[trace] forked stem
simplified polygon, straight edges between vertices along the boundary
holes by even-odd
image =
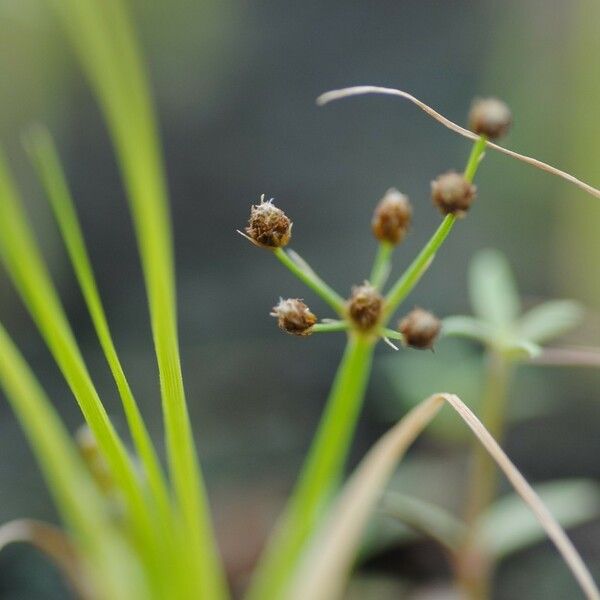
[[[407,297],[417,284],[435,257],[436,253],[443,243],[454,226],[456,219],[455,215],[449,214],[444,219],[436,231],[425,246],[386,296],[386,306],[384,310],[384,322],[388,322],[390,318],[401,303]],[[484,136],[480,136],[477,140],[472,149],[464,171],[464,178],[471,183],[474,178],[484,154],[487,141]]]
[[[327,284],[311,269],[302,268],[297,262],[293,260],[287,252],[281,248],[275,248],[273,253],[283,265],[287,268],[299,279],[319,296],[336,311],[339,315],[343,316],[345,303],[343,298]]]
[[[385,284],[389,275],[391,267],[391,258],[394,248],[392,244],[385,241],[379,242],[378,250],[369,279],[370,283],[378,290],[381,290]]]

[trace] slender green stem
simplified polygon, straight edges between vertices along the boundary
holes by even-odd
[[[472,184],[480,163],[483,158],[487,142],[486,136],[480,136],[473,146],[464,172],[464,178]]]
[[[388,242],[384,241],[379,243],[378,249],[369,279],[370,282],[376,289],[381,290],[385,284],[390,272],[391,265],[390,264],[391,258],[394,248],[394,246]]]
[[[384,322],[387,322],[398,307],[402,302],[414,288],[430,265],[434,258],[437,251],[443,243],[450,232],[457,218],[453,215],[447,215],[432,237],[386,296],[386,303],[384,311]]]
[[[280,262],[335,310],[338,314],[343,315],[345,304],[344,299],[319,277],[312,269],[302,268],[292,259],[286,251],[281,248],[276,248],[273,252]]]
[[[144,471],[163,520],[170,518],[171,508],[166,482],[153,444],[117,353],[97,286],[81,228],[72,197],[54,144],[47,130],[40,127],[30,131],[25,140],[26,146],[48,198],[58,224],[99,340],[120,395],[134,444],[141,461]]]
[[[324,323],[318,323],[312,327],[312,333],[319,333],[338,332],[347,331],[350,327],[347,321],[334,321],[336,322]]]
[[[382,336],[392,339],[403,341],[404,340],[404,336],[398,331],[396,331],[390,328],[382,328],[380,332]]]
[[[283,515],[259,565],[247,596],[249,600],[278,600],[284,596],[284,591],[297,565],[300,556],[340,479],[362,403],[371,368],[374,339],[351,334],[341,363],[334,381],[324,413],[299,479]]]
[[[482,445],[475,442],[472,453],[472,463],[467,488],[465,519],[467,533],[457,553],[457,576],[460,587],[465,590],[471,600],[483,600],[489,597],[489,590],[492,565],[490,557],[482,555],[482,549],[476,546],[476,538],[478,523],[481,516],[493,501],[497,484],[496,465]],[[496,441],[501,442],[505,428],[507,393],[513,365],[501,352],[491,349],[488,354],[486,386],[480,410],[481,420]]]
[[[435,257],[436,253],[447,237],[456,222],[456,217],[448,214],[428,242],[390,291],[386,297],[386,306],[384,312],[384,321],[386,323],[404,299],[409,295],[421,278]],[[482,135],[473,146],[464,173],[465,178],[470,182],[472,182],[481,161],[486,145],[486,138]]]

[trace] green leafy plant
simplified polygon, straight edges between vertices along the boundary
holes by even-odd
[[[510,397],[510,385],[516,366],[542,355],[542,345],[567,332],[581,322],[583,310],[576,302],[564,300],[544,302],[522,314],[521,303],[510,268],[505,258],[498,251],[486,250],[480,252],[473,258],[470,271],[470,293],[472,307],[476,317],[457,316],[444,319],[443,332],[445,336],[467,338],[483,345],[485,349],[484,364],[467,357],[462,364],[464,370],[452,373],[460,387],[466,391],[474,384],[461,384],[460,380],[471,382],[483,371],[483,385],[476,384],[477,409],[488,430],[497,440],[501,440],[511,412],[507,404]],[[513,551],[520,549],[525,541],[530,544],[539,539],[530,533],[532,527],[524,527],[516,509],[514,517],[501,519],[502,507],[515,507],[506,499],[500,500],[497,509],[493,502],[496,493],[495,466],[479,446],[475,445],[465,500],[464,520],[445,517],[452,525],[452,553],[462,585],[473,597],[489,597],[490,578],[495,561],[500,559],[512,543],[503,544],[502,539],[511,540],[511,533],[516,539]],[[592,482],[564,481],[542,485],[543,495],[557,510],[558,519],[564,527],[595,517],[600,509],[600,492]],[[447,535],[429,531],[435,537],[449,543]],[[490,531],[495,531],[499,540],[497,546],[491,541]],[[449,373],[458,368],[450,356]],[[422,374],[429,383],[435,375]],[[562,497],[569,498],[570,503],[561,504]],[[396,516],[401,517],[403,511],[396,508]],[[413,363],[412,370],[420,368]],[[455,349],[452,357],[458,358]],[[577,499],[578,490],[582,498]]]
[[[42,127],[31,128],[24,143],[50,203],[126,415],[135,453],[131,454],[109,418],[80,351],[4,157],[0,154],[0,259],[62,373],[88,426],[75,442],[66,431],[56,411],[4,328],[0,327],[0,384],[31,444],[66,527],[66,535],[47,525],[25,521],[13,522],[0,529],[0,547],[12,541],[30,541],[46,551],[71,580],[73,590],[82,597],[116,600],[163,598],[218,600],[230,596],[216,546],[201,469],[198,463],[183,386],[177,330],[175,275],[167,188],[155,114],[138,44],[123,0],[47,0],[67,33],[104,115],[126,191],[143,270],[162,399],[168,469],[164,472],[118,355],[95,280],[67,180],[51,137]],[[381,339],[419,348],[430,348],[440,329],[439,321],[427,311],[411,311],[395,329],[389,326],[395,312],[421,279],[459,218],[467,212],[475,194],[473,181],[486,147],[500,150],[563,177],[596,196],[598,191],[558,170],[495,145],[487,139],[509,126],[504,108],[499,130],[481,123],[481,114],[471,120],[472,132],[460,128],[403,91],[385,91],[408,98],[459,133],[475,140],[463,173],[447,173],[435,180],[431,195],[444,217],[428,243],[384,296],[394,246],[400,242],[410,219],[410,206],[400,193],[391,189],[376,210],[372,228],[380,244],[368,282],[356,287],[347,301],[332,289],[296,254],[284,248],[290,240],[291,221],[282,211],[265,201],[254,207],[246,233],[252,242],[265,248],[330,305],[337,318],[319,322],[304,303],[296,299],[283,300],[273,310],[282,330],[299,335],[342,330],[349,339],[317,433],[283,517],[256,570],[247,595],[249,599],[332,598],[341,593],[367,517],[404,450],[446,401],[466,421],[552,538],[589,599],[599,594],[582,560],[554,518],[471,411],[455,395],[434,395],[412,410],[373,450],[334,504],[369,377],[374,349]],[[503,339],[501,350],[512,358],[516,350],[533,352],[549,319],[547,314],[523,320],[515,337],[505,336],[508,326],[484,341]],[[321,102],[352,94],[382,90],[375,87],[326,94]],[[462,334],[482,323],[462,321]]]

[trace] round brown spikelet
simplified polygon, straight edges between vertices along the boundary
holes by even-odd
[[[395,245],[401,242],[409,228],[412,215],[412,209],[408,197],[394,188],[388,190],[375,209],[371,224],[373,233],[376,238],[381,241],[385,241]]]
[[[488,138],[494,140],[504,136],[508,131],[512,123],[512,113],[506,104],[502,101],[496,98],[479,98],[474,100],[469,113],[469,129],[480,135],[484,135]]]
[[[272,202],[272,200],[267,201],[261,200],[260,204],[251,206],[251,213],[249,221],[245,231],[248,237],[256,244],[263,247],[272,248],[278,248],[286,246],[289,242],[291,235],[292,222],[281,209],[277,208]]]
[[[383,297],[374,287],[367,283],[354,287],[350,298],[347,304],[348,315],[356,327],[362,330],[368,330],[374,327],[380,318],[383,306]]]
[[[476,196],[476,186],[467,181],[462,174],[454,171],[450,171],[437,177],[431,184],[432,199],[434,203],[444,215],[453,214],[458,217],[464,216],[469,209]]]
[[[399,322],[399,331],[404,337],[404,342],[411,347],[421,349],[428,349],[432,347],[440,332],[441,328],[441,322],[435,315],[428,311],[419,308],[415,308]]]
[[[305,336],[312,334],[312,328],[317,321],[317,317],[312,313],[307,305],[301,299],[280,299],[279,303],[273,308],[270,315],[278,319],[278,325],[280,329],[292,335]]]

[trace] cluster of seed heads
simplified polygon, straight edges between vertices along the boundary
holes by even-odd
[[[403,241],[410,227],[413,211],[408,197],[394,188],[390,188],[376,206],[371,223],[372,234],[381,242],[395,246]],[[274,205],[272,200],[266,201],[263,196],[260,203],[251,207],[251,214],[244,234],[255,245],[272,250],[282,249],[291,239],[292,222],[283,211]],[[345,318],[352,329],[363,334],[375,332],[378,336],[385,307],[385,298],[370,282],[366,281],[362,285],[354,286],[345,306]],[[431,195],[433,202],[443,215],[465,216],[476,196],[476,187],[461,174],[455,171],[449,171],[437,177],[431,184]],[[506,104],[494,98],[474,100],[469,116],[469,126],[472,131],[489,139],[496,139],[507,132],[512,122],[512,116]],[[405,345],[420,349],[431,349],[441,330],[441,322],[434,314],[420,308],[415,308],[398,322],[398,329]],[[298,336],[307,336],[312,334],[318,319],[301,299],[280,299],[270,314],[277,319],[278,325],[284,332]]]

